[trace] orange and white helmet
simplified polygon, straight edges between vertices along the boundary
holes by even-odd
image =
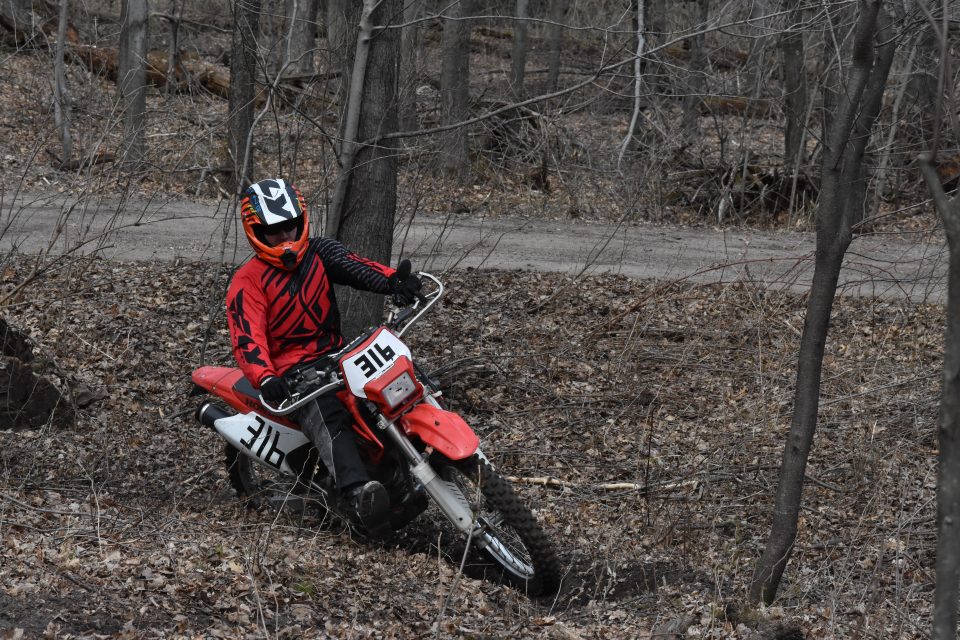
[[[269,264],[288,270],[293,270],[302,260],[307,250],[309,237],[309,224],[306,203],[299,191],[295,186],[282,179],[267,179],[253,184],[244,191],[240,204],[240,211],[244,230],[248,240],[257,256]],[[271,246],[265,241],[264,234],[267,227],[285,225],[297,224],[297,235],[295,240]]]

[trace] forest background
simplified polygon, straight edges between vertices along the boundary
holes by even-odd
[[[937,584],[937,509],[939,425],[944,364],[950,363],[944,305],[915,299],[842,295],[828,276],[854,238],[887,234],[942,251],[948,200],[931,207],[930,194],[958,186],[960,128],[954,96],[956,5],[950,2],[638,1],[399,2],[2,0],[1,231],[11,244],[32,203],[57,202],[62,212],[45,251],[0,255],[7,429],[0,433],[1,631],[9,637],[294,637],[649,637],[787,638],[955,636],[956,586]],[[308,198],[316,232],[336,236],[365,254],[391,261],[390,248],[418,215],[591,221],[611,230],[667,224],[817,231],[816,275],[808,293],[768,289],[748,277],[715,286],[599,275],[449,269],[446,304],[413,340],[414,348],[443,372],[449,400],[480,432],[494,461],[517,485],[559,547],[567,573],[556,597],[536,601],[495,582],[457,573],[457,561],[440,556],[429,526],[378,548],[286,513],[249,510],[229,493],[216,437],[192,422],[188,376],[194,365],[230,363],[221,302],[233,260],[127,262],[102,259],[130,212],[161,202],[200,202],[223,221],[215,247],[236,236],[236,196],[247,181],[278,175],[295,180]],[[348,298],[351,326],[363,326],[381,312],[376,300]]]

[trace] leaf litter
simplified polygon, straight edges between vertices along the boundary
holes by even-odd
[[[423,637],[635,638],[677,622],[690,638],[761,638],[798,628],[806,637],[923,637],[929,625],[935,541],[936,421],[943,326],[939,308],[839,297],[825,363],[820,427],[811,458],[796,548],[776,607],[751,609],[743,598],[767,532],[783,442],[789,425],[803,297],[742,284],[698,286],[599,276],[572,282],[563,275],[465,270],[443,274],[449,291],[441,306],[410,334],[411,346],[442,383],[448,402],[479,431],[487,453],[531,505],[560,550],[567,574],[557,597],[533,601],[510,587],[456,573],[459,558],[443,557],[427,521],[380,548],[295,514],[248,510],[229,492],[218,437],[193,421],[189,372],[200,363],[231,364],[221,299],[227,276],[218,265],[108,262],[91,258],[64,280],[40,280],[27,298],[8,307],[8,322],[29,333],[41,358],[56,363],[62,382],[86,387],[98,399],[80,408],[74,430],[0,431],[2,556],[0,567],[0,630],[49,637]]]

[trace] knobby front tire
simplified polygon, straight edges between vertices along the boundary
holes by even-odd
[[[488,543],[483,550],[488,558],[498,565],[506,579],[531,596],[542,596],[554,593],[559,586],[560,564],[552,545],[528,507],[517,497],[509,483],[487,464],[475,455],[465,460],[455,462],[442,458],[436,462],[436,469],[441,478],[456,485],[472,507],[480,527],[480,533],[474,533],[473,544],[479,542],[476,538],[479,534]]]

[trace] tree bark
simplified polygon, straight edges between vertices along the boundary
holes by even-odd
[[[419,125],[419,120],[417,110],[417,89],[419,73],[418,54],[420,43],[420,26],[418,21],[422,14],[423,8],[423,0],[408,0],[404,6],[404,26],[401,31],[401,59],[398,83],[400,96],[399,131],[415,131]]]
[[[60,135],[62,152],[61,165],[68,166],[71,161],[73,153],[73,146],[71,130],[71,112],[72,108],[65,76],[64,57],[68,11],[68,0],[60,0],[59,17],[54,66],[55,84],[54,88],[55,96],[55,123]]]
[[[249,184],[255,174],[252,135],[254,116],[255,83],[257,48],[259,29],[260,0],[234,0],[234,27],[232,40],[228,115],[229,121],[229,151],[232,168],[230,190],[238,193]]]
[[[789,14],[787,28],[780,36],[781,59],[784,87],[784,114],[785,122],[784,145],[784,166],[785,174],[792,174],[803,159],[801,148],[808,96],[804,66],[804,49],[803,34],[800,28],[803,18],[800,0],[794,0]]]
[[[921,169],[937,210],[943,222],[949,251],[948,283],[942,388],[938,429],[939,459],[937,490],[938,509],[937,514],[938,527],[936,561],[936,576],[932,636],[933,640],[952,640],[956,637],[958,596],[960,598],[960,547],[956,544],[960,536],[960,196],[948,200],[933,164],[931,153],[924,153],[920,159]]]
[[[683,103],[683,118],[682,127],[685,134],[688,138],[694,135],[699,130],[699,110],[705,86],[706,68],[707,59],[705,34],[701,32],[691,38],[691,62],[688,72],[687,90]],[[709,0],[698,0],[698,17],[694,26],[695,30],[702,31],[706,26],[709,19]]]
[[[641,110],[641,99],[643,84],[643,57],[645,46],[645,33],[647,28],[645,23],[646,11],[646,0],[633,0],[632,4],[633,16],[633,24],[635,32],[636,44],[634,66],[633,91],[633,111],[626,135],[621,143],[617,166],[619,171],[624,156],[633,138]]]
[[[769,28],[771,10],[766,0],[753,0],[750,15],[750,26],[752,30],[747,59],[743,66],[743,71],[739,88],[740,94],[750,98],[755,98],[759,96],[761,86],[766,73],[765,56],[766,43],[768,40],[765,36]]]
[[[937,134],[944,129],[944,119],[948,120],[954,131],[955,138],[960,139],[955,122],[957,117],[948,109],[942,91],[951,89],[947,87],[940,88],[940,69],[945,61],[941,60],[942,50],[941,41],[938,37],[936,25],[927,24],[918,40],[918,58],[912,84],[916,87],[922,137],[926,148],[932,148]]]
[[[458,0],[450,5],[446,12],[443,25],[442,44],[441,93],[441,125],[448,126],[467,120],[469,116],[470,53],[469,44],[470,32],[468,0]],[[469,171],[469,129],[465,126],[459,126],[444,132],[441,136],[440,164],[443,171],[461,181],[465,181]]]
[[[318,3],[314,0],[285,0],[284,8],[285,24],[281,41],[278,69],[284,77],[297,76],[311,76],[315,71],[314,57],[316,48]]]
[[[549,45],[547,83],[547,92],[554,92],[558,90],[564,30],[563,21],[569,6],[569,0],[550,0],[549,9],[549,16],[548,39]]]
[[[879,111],[896,44],[888,34],[889,19],[879,11],[882,0],[861,0],[851,68],[825,137],[826,144],[822,164],[822,187],[818,206],[815,269],[809,297],[799,353],[793,416],[783,456],[770,536],[752,580],[750,600],[771,603],[775,597],[795,540],[806,465],[817,422],[823,355],[842,261],[852,238],[852,226],[861,219],[865,196],[864,152]]]
[[[346,109],[346,97],[350,82],[351,67],[354,56],[356,41],[353,37],[356,32],[356,23],[348,24],[347,15],[355,4],[354,0],[328,0],[326,15],[327,46],[330,58],[330,68],[341,71],[339,78],[331,79],[334,101],[340,104],[342,111]]]
[[[137,169],[143,161],[145,152],[146,88],[146,73],[148,38],[149,6],[148,0],[124,0],[121,7],[121,26],[118,56],[118,90],[122,115],[123,129],[123,146],[121,156],[121,165],[125,170]]]
[[[529,0],[516,0],[516,14],[514,23],[511,62],[510,92],[513,99],[518,101],[523,99],[526,62],[529,48],[528,36]]]
[[[359,148],[360,123],[368,64],[373,36],[372,14],[377,5],[376,0],[364,0],[358,16],[351,11],[352,4],[342,4],[344,24],[358,24],[353,60],[344,59],[343,77],[349,78],[349,91],[340,133],[340,144],[338,150],[338,160],[340,169],[328,209],[325,224],[325,234],[331,237],[340,237],[341,227],[347,197]],[[351,72],[347,72],[347,66],[351,67]]]
[[[397,152],[393,144],[381,141],[382,135],[396,132],[398,91],[396,62],[400,54],[399,30],[383,28],[392,20],[402,16],[401,0],[363,0],[363,17],[350,23],[360,25],[350,90],[347,118],[348,128],[355,126],[354,142],[346,146],[341,154],[341,172],[336,189],[345,188],[341,209],[334,220],[328,220],[326,233],[340,240],[353,251],[385,264],[390,263],[396,200],[397,178]],[[345,336],[351,337],[368,327],[380,322],[383,311],[383,296],[339,287],[337,292],[342,312],[342,330]]]
[[[180,27],[184,7],[182,2],[173,1],[170,14],[162,16],[169,21],[169,38],[166,68],[165,75],[164,93],[168,94],[178,89],[180,80],[177,71],[181,64],[179,40]]]

